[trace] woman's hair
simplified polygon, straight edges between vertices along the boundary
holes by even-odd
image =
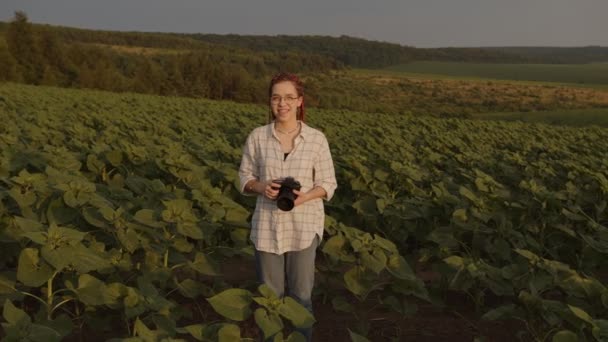
[[[268,94],[269,94],[269,99],[272,95],[272,89],[274,85],[278,83],[287,81],[291,82],[294,86],[296,90],[298,97],[302,97],[302,103],[298,111],[297,115],[297,119],[304,122],[305,118],[304,97],[304,87],[302,81],[294,74],[289,73],[285,72],[280,72],[273,77],[270,82]],[[270,109],[269,118],[270,123],[274,118],[272,111]]]

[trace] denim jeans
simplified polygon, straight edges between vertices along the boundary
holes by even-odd
[[[287,295],[291,297],[301,304],[311,312],[313,312],[311,295],[314,283],[315,262],[316,250],[320,242],[317,234],[309,247],[301,251],[287,252],[281,255],[256,250],[256,269],[259,282],[268,285],[281,299],[284,295],[285,291],[285,280],[287,280]],[[310,342],[312,338],[312,327],[307,329],[298,329]]]

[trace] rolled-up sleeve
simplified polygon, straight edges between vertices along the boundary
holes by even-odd
[[[255,140],[252,133],[247,138],[245,145],[243,147],[243,151],[241,163],[239,169],[239,177],[240,183],[239,190],[241,194],[251,196],[255,196],[256,194],[245,191],[245,187],[247,183],[251,180],[256,180],[259,178],[257,161],[256,162],[256,157]]]
[[[326,193],[325,201],[329,201],[332,197],[337,187],[337,183],[335,175],[335,171],[333,162],[328,142],[325,136],[323,134],[318,154],[314,164],[314,186],[322,187]]]

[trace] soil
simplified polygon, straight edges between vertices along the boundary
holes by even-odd
[[[525,329],[521,322],[508,320],[494,321],[481,320],[475,313],[474,305],[469,299],[458,293],[449,293],[446,299],[446,306],[442,308],[426,302],[412,298],[410,302],[417,305],[417,312],[411,316],[404,316],[385,308],[374,306],[372,295],[366,302],[360,303],[347,292],[343,291],[340,295],[353,299],[352,303],[356,308],[361,320],[369,323],[368,332],[365,336],[371,341],[428,341],[438,342],[445,341],[456,342],[465,341],[470,342],[475,340],[487,342],[509,342],[518,341],[517,333]],[[360,323],[352,313],[338,312],[333,309],[330,298],[324,302],[321,295],[313,298],[314,315],[317,321],[314,327],[313,340],[323,342],[329,341],[334,342],[351,341],[348,330],[359,332]],[[241,259],[236,259],[222,263],[226,282],[236,285],[245,279],[255,279],[255,267],[253,260]],[[258,330],[254,320],[241,325],[244,336],[258,338]],[[421,271],[420,278],[424,280],[434,279],[434,275]]]
[[[440,342],[444,341],[457,342],[463,341],[495,342],[509,342],[518,341],[517,333],[526,328],[518,321],[492,321],[482,320],[475,314],[473,303],[460,293],[449,293],[445,300],[444,308],[414,298],[408,299],[409,303],[416,304],[417,310],[412,316],[404,316],[378,305],[372,293],[366,302],[359,302],[345,290],[337,292],[346,298],[350,298],[360,320],[351,313],[337,311],[332,307],[331,298],[313,297],[314,314],[316,321],[313,334],[313,341],[332,342],[352,341],[349,335],[349,330],[360,334],[362,322],[367,326],[367,333],[362,334],[371,341],[427,341]],[[255,281],[255,266],[252,258],[233,258],[222,262],[223,280],[229,284],[251,288]],[[190,324],[202,322],[221,322],[226,320],[219,316],[208,304],[200,305],[191,301],[180,304],[195,314]],[[116,331],[90,331],[86,328],[74,333],[64,341],[105,341],[116,336]],[[240,322],[241,336],[260,341],[260,331],[252,316],[246,321]],[[421,271],[419,277],[424,280],[433,279],[433,276]],[[195,341],[182,335],[180,338]],[[0,336],[4,335],[0,326]]]

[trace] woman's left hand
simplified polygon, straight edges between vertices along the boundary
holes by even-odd
[[[294,206],[297,206],[309,200],[307,192],[296,190],[294,188],[293,193],[298,196],[297,197],[294,201]]]

